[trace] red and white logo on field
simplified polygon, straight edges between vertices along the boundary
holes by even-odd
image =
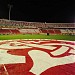
[[[71,41],[67,41],[55,40],[12,40],[6,41],[6,40],[4,41],[0,41],[0,57],[1,59],[0,64],[5,64],[7,67],[9,74],[12,75],[11,70],[13,70],[12,72],[14,72],[14,73],[18,71],[19,70],[20,73],[17,75],[21,75],[23,74],[19,74],[23,72],[24,74],[31,75],[46,75],[47,72],[47,75],[50,75],[50,70],[54,67],[62,65],[71,64],[75,63],[75,42]],[[9,66],[11,66],[14,65],[13,67],[17,67],[15,68],[19,67],[21,68],[20,70],[18,69],[9,69]],[[51,75],[55,75],[57,74],[53,74]],[[63,75],[65,75],[64,73]]]

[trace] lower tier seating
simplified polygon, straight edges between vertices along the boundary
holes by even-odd
[[[0,29],[0,34],[20,34],[19,30],[15,29]]]
[[[48,34],[46,33],[53,34],[63,34],[61,35],[66,34],[70,34],[75,35],[75,29],[0,29],[0,34],[38,34],[43,33]]]
[[[20,33],[25,34],[39,34],[40,32],[40,30],[38,29],[20,29],[20,31],[19,29]]]

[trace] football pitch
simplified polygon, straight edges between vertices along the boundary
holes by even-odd
[[[52,35],[40,34],[26,34],[24,35],[20,34],[16,35],[17,34],[13,35],[0,35],[0,40],[5,40],[18,39],[51,39],[62,40],[66,40],[75,41],[75,35]]]
[[[0,75],[75,75],[75,57],[74,59],[75,55],[75,36],[71,35],[54,35],[38,34],[26,34],[24,35],[20,34],[18,35],[0,35]]]

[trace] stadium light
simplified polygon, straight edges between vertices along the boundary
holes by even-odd
[[[11,8],[14,6],[9,4],[8,3],[9,11],[9,21],[11,17],[10,12],[11,14]]]

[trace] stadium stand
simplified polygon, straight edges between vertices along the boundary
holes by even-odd
[[[32,22],[20,21],[10,20],[4,19],[0,19],[0,34],[35,34],[44,33],[57,34],[62,34],[60,35],[66,34],[70,34],[75,35],[75,23],[46,23],[36,22]]]
[[[75,35],[75,29],[73,29],[72,32],[73,32],[72,35]]]
[[[25,34],[39,34],[40,33],[39,29],[19,29],[20,33]]]
[[[54,30],[53,29],[49,29],[48,31],[50,34],[54,34]]]
[[[11,33],[9,29],[0,29],[0,34],[10,34]]]
[[[60,30],[62,34],[67,34],[69,32],[65,29],[60,29]]]
[[[43,33],[47,33],[49,32],[45,29],[41,29],[41,32]]]
[[[12,35],[13,34],[20,34],[20,31],[16,29],[10,29]]]
[[[55,29],[54,32],[56,34],[61,34],[61,31],[59,29]]]

